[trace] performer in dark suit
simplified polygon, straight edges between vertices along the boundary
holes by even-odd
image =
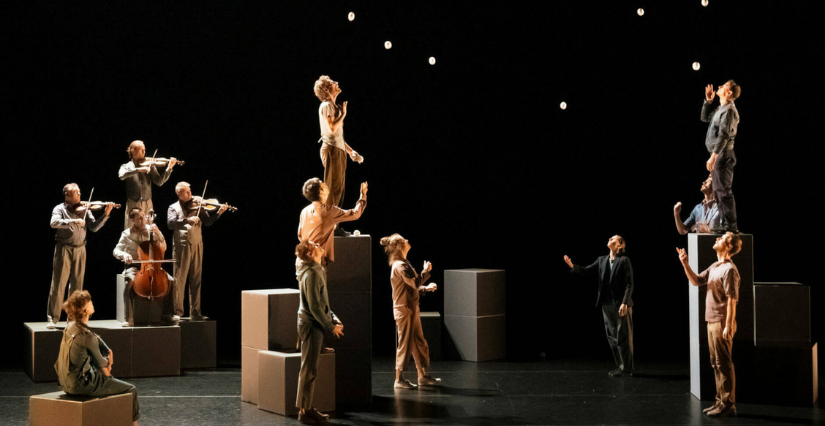
[[[632,296],[634,284],[632,266],[629,258],[624,255],[626,244],[622,236],[616,235],[609,239],[607,246],[610,250],[610,254],[600,257],[591,265],[583,267],[574,264],[566,254],[563,258],[573,273],[589,276],[598,273],[599,283],[596,306],[602,309],[607,338],[614,356],[615,363],[619,367],[608,374],[612,377],[617,377],[623,375],[632,375],[633,369],[633,333],[632,310],[633,305]]]

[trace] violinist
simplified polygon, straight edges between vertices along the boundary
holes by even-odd
[[[228,205],[224,204],[216,212],[210,213],[199,205],[200,197],[196,198],[192,196],[190,183],[180,182],[174,187],[179,201],[169,206],[167,213],[167,225],[173,231],[174,267],[174,274],[176,281],[179,285],[175,286],[174,301],[174,313],[173,320],[179,320],[184,314],[184,295],[186,284],[189,284],[190,319],[194,321],[202,321],[206,319],[201,310],[201,292],[203,261],[203,251],[202,226],[211,226],[227,210]]]
[[[159,173],[155,164],[143,165],[146,161],[144,142],[135,139],[129,146],[127,150],[130,160],[121,166],[118,173],[119,178],[126,182],[127,199],[126,208],[127,213],[137,206],[145,212],[153,209],[151,188],[153,183],[158,186],[162,186],[169,178],[173,168],[178,161],[174,158],[170,159],[163,174]],[[128,229],[132,224],[131,220],[127,214],[124,223],[124,229]]]
[[[66,284],[70,281],[69,294],[79,290],[83,290],[86,258],[86,230],[97,231],[106,223],[113,206],[108,204],[102,218],[95,218],[91,211],[87,213],[78,209],[81,204],[80,189],[76,183],[68,183],[63,188],[64,202],[54,207],[50,224],[52,228],[56,230],[56,243],[53,258],[53,271],[47,311],[47,328],[51,329],[55,328],[55,323],[59,321],[66,290]]]
[[[156,224],[147,225],[146,216],[141,208],[132,208],[129,212],[129,216],[133,223],[133,226],[123,231],[117,245],[113,251],[113,256],[125,263],[125,270],[121,273],[125,276],[126,284],[123,295],[125,320],[121,325],[127,327],[134,325],[134,301],[132,287],[136,274],[140,269],[140,265],[131,263],[139,258],[138,249],[141,243],[148,241],[151,233],[155,242],[162,250],[166,250],[166,241]],[[163,309],[164,321],[169,322],[171,318],[172,307],[171,298],[168,294],[163,300]],[[168,276],[169,283],[174,288],[174,277]]]

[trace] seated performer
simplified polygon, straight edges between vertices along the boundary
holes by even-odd
[[[634,285],[632,265],[629,258],[624,255],[626,247],[625,241],[620,235],[615,235],[609,239],[607,246],[610,251],[609,255],[601,256],[591,265],[584,267],[574,264],[568,256],[564,256],[565,263],[571,268],[571,272],[582,275],[592,275],[598,273],[599,285],[597,291],[597,307],[601,307],[608,341],[612,351],[617,369],[609,372],[609,377],[618,377],[624,375],[632,376],[634,367],[633,356],[633,332],[632,309],[633,305],[632,296]]]
[[[319,142],[323,142],[320,153],[324,169],[324,181],[329,187],[329,196],[325,204],[337,207],[342,207],[345,187],[345,176],[348,154],[352,161],[363,163],[363,158],[345,142],[343,135],[344,120],[347,114],[347,101],[340,105],[336,104],[337,96],[342,92],[337,82],[333,81],[326,75],[322,75],[314,84],[314,93],[321,102],[318,112],[321,132],[321,137]],[[336,235],[342,236],[346,235],[345,231],[336,229]]]
[[[677,230],[682,236],[689,232],[704,233],[710,233],[712,229],[717,229],[722,227],[721,222],[721,218],[714,195],[714,191],[712,185],[712,179],[710,176],[702,183],[701,190],[704,196],[704,200],[695,206],[687,220],[682,222],[680,217],[681,207],[681,201],[674,206],[674,213]]]
[[[103,218],[97,220],[90,211],[81,213],[74,210],[81,204],[80,189],[76,183],[68,183],[63,188],[64,202],[55,206],[52,213],[50,226],[57,231],[55,237],[56,243],[53,258],[53,271],[47,311],[47,328],[53,329],[60,318],[67,282],[70,283],[69,294],[83,289],[86,258],[86,229],[96,232],[105,224],[113,207],[110,203],[106,208]]]
[[[70,322],[63,334],[59,355],[55,364],[59,385],[65,393],[73,395],[104,396],[131,392],[133,401],[133,424],[136,425],[140,417],[137,393],[134,385],[114,378],[111,374],[114,360],[113,352],[97,334],[90,330],[88,323],[90,317],[95,311],[88,291],[75,291],[62,306],[66,312]]]
[[[716,401],[712,406],[702,410],[707,415],[713,417],[724,417],[736,414],[735,401],[735,388],[736,382],[734,366],[732,359],[732,340],[737,330],[736,317],[736,308],[739,298],[740,275],[735,264],[731,261],[731,257],[741,251],[742,239],[733,232],[727,232],[717,239],[713,247],[717,254],[717,261],[697,276],[690,266],[686,250],[677,248],[679,259],[691,284],[695,286],[707,286],[705,306],[705,319],[707,323],[708,341],[712,367],[715,373]]]
[[[312,405],[314,388],[324,337],[324,331],[329,331],[339,338],[344,335],[343,330],[344,326],[331,310],[329,306],[325,269],[321,264],[325,250],[318,244],[305,239],[296,246],[296,255],[302,262],[296,273],[300,292],[300,303],[298,313],[298,336],[301,343],[301,367],[299,375],[296,405],[300,410],[298,418],[301,423],[313,424],[327,422],[330,416],[318,412]]]
[[[149,241],[149,232],[153,233],[153,240],[165,251],[166,247],[165,239],[156,224],[146,225],[146,217],[141,208],[134,208],[128,213],[133,222],[133,226],[123,231],[117,245],[113,251],[114,257],[124,262],[126,266],[122,273],[125,277],[126,283],[123,296],[125,320],[121,325],[125,327],[134,326],[134,302],[132,285],[136,275],[140,268],[140,264],[132,264],[132,261],[139,258],[138,249],[141,243]],[[167,273],[168,282],[171,288],[163,301],[163,310],[164,320],[168,322],[172,320],[172,296],[174,289],[174,278]]]
[[[184,313],[183,305],[185,288],[188,281],[190,292],[190,318],[194,321],[202,321],[208,318],[202,315],[200,303],[203,263],[203,252],[202,225],[210,226],[219,219],[228,207],[224,205],[215,213],[211,214],[202,208],[192,207],[194,199],[191,192],[190,184],[186,182],[179,182],[175,188],[179,201],[169,206],[167,213],[167,226],[173,231],[174,273],[176,284],[174,298],[174,309],[175,313],[172,319],[178,321]]]
[[[152,184],[162,186],[169,178],[177,160],[172,157],[162,176],[157,170],[156,165],[146,166],[141,166],[142,162],[146,161],[144,142],[135,139],[129,146],[127,151],[130,161],[120,166],[118,177],[126,183],[127,199],[125,209],[126,213],[139,206],[145,213],[153,209],[152,196]],[[131,219],[127,213],[124,224],[124,229],[128,229],[132,224]]]
[[[304,208],[301,213],[298,234],[299,241],[310,240],[319,244],[324,248],[325,254],[321,264],[325,266],[329,263],[334,261],[334,242],[333,233],[336,225],[341,222],[353,221],[359,219],[364,211],[367,203],[367,195],[368,187],[366,182],[361,184],[361,195],[354,208],[349,210],[344,210],[339,207],[325,203],[330,192],[326,184],[316,177],[305,182],[303,189],[303,195],[312,203]],[[296,263],[301,263],[299,258]]]
[[[393,310],[397,328],[396,373],[394,387],[402,389],[414,389],[419,385],[424,386],[435,386],[441,384],[441,379],[433,377],[425,372],[430,363],[428,344],[424,337],[420,318],[419,301],[419,292],[433,292],[437,290],[437,284],[422,285],[429,279],[432,264],[425,260],[422,274],[418,275],[406,257],[411,247],[408,241],[397,233],[379,240],[389,258],[392,269],[390,278],[392,287],[393,299]],[[403,377],[403,372],[411,353],[415,362],[418,374],[418,385],[413,384]]]

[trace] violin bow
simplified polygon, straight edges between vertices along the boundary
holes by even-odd
[[[207,179],[204,188],[203,193],[201,199],[202,197],[201,203],[200,201],[198,211],[196,217],[200,218],[199,217],[205,198],[205,195],[208,183],[208,181]]]
[[[87,203],[87,207],[84,213],[84,219],[83,217],[84,225],[88,214],[88,213],[91,207],[91,202],[94,190],[94,186],[90,191],[90,195],[89,200]]]
[[[158,149],[156,149],[153,154],[150,164],[150,170],[151,172],[151,168],[154,167],[155,160]]]

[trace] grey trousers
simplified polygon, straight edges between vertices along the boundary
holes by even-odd
[[[633,353],[633,332],[632,307],[628,307],[625,317],[620,317],[618,311],[622,302],[612,301],[603,304],[602,309],[607,339],[614,357],[616,365],[624,372],[632,372],[634,368]]]
[[[185,289],[187,282],[189,286],[190,316],[194,317],[202,315],[201,310],[201,292],[203,257],[203,241],[193,245],[188,243],[181,244],[175,254],[174,275],[176,284],[174,294],[174,311],[175,315],[184,316],[184,301]]]
[[[324,337],[324,333],[322,329],[310,322],[304,321],[299,316],[298,323],[298,337],[301,342],[301,366],[299,374],[296,407],[309,409],[313,407],[312,403],[315,381],[317,374]]]
[[[130,209],[137,207],[142,209],[144,215],[148,215],[149,211],[153,209],[153,204],[152,200],[135,200],[127,199],[125,211],[124,229],[127,229],[133,226],[133,222],[129,215]]]
[[[140,417],[138,398],[135,386],[127,382],[115,378],[111,376],[105,376],[101,371],[96,371],[79,379],[77,384],[73,388],[65,392],[73,395],[104,396],[128,393],[132,393],[133,403],[133,421],[137,421]]]
[[[47,320],[56,322],[60,320],[62,308],[66,291],[66,283],[70,282],[69,291],[69,295],[78,290],[83,290],[85,272],[86,254],[86,246],[74,247],[60,244],[56,244],[53,259],[53,272],[50,291],[47,308]]]

